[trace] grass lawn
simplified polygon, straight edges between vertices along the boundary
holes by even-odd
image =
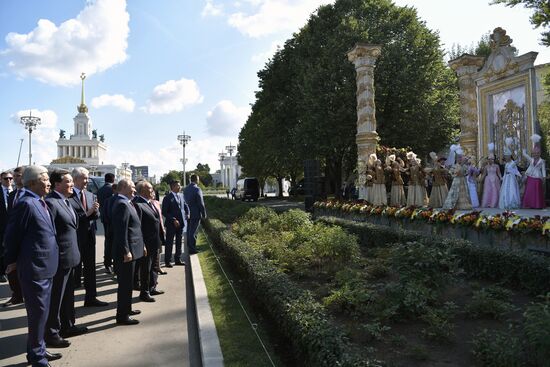
[[[209,300],[222,350],[225,367],[252,366],[272,366],[256,335],[253,330],[220,268],[203,232],[198,237],[199,258],[206,285]],[[240,299],[253,323],[258,325],[258,331],[276,366],[284,366],[275,353],[266,332],[251,310],[237,284],[235,284]],[[230,279],[236,279],[228,270],[226,265],[222,263]]]

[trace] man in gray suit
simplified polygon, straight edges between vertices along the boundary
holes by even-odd
[[[187,241],[188,251],[190,255],[198,253],[196,246],[196,240],[198,227],[200,223],[201,218],[206,218],[206,213],[202,191],[198,185],[199,181],[199,175],[193,174],[190,178],[190,184],[185,188],[184,193],[185,201],[189,207],[190,215],[187,231]]]

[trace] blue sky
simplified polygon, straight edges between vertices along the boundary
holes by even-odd
[[[108,163],[119,164],[124,161],[137,165],[149,165],[153,174],[161,174],[180,167],[181,147],[175,138],[184,131],[193,137],[187,148],[188,168],[194,168],[198,162],[210,164],[213,170],[219,167],[217,153],[230,143],[236,144],[239,130],[246,120],[257,86],[256,74],[276,48],[303,25],[312,11],[331,0],[97,0],[91,1],[67,0],[0,0],[0,120],[3,142],[0,146],[0,170],[16,165],[20,139],[24,138],[21,162],[28,162],[27,134],[18,122],[21,115],[31,108],[44,122],[33,136],[33,162],[47,165],[55,156],[59,128],[72,134],[76,107],[80,101],[80,72],[86,72],[86,101],[94,129],[105,136],[109,148]],[[521,53],[532,51],[540,52],[537,64],[550,61],[549,51],[538,44],[540,30],[533,30],[528,20],[529,10],[488,5],[488,0],[396,0],[397,5],[414,5],[429,27],[439,31],[443,42],[449,47],[454,43],[468,45],[478,40],[482,34],[498,26],[505,28]]]

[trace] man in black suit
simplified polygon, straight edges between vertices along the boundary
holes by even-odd
[[[166,220],[165,222],[166,232],[165,255],[165,263],[166,267],[172,267],[171,263],[172,259],[172,248],[175,240],[175,265],[186,265],[181,259],[182,245],[182,236],[189,213],[189,208],[180,193],[181,187],[179,181],[172,181],[170,184],[171,192],[164,197],[162,204],[162,213]]]
[[[46,325],[45,342],[48,347],[64,348],[69,346],[70,342],[60,336],[61,323],[60,316],[60,311],[64,301],[62,300],[72,298],[74,307],[74,284],[72,276],[73,269],[80,261],[80,253],[78,248],[77,233],[77,226],[78,224],[76,214],[69,203],[68,199],[73,193],[73,180],[68,170],[57,170],[51,173],[50,179],[54,190],[46,198],[46,202],[52,215],[56,230],[56,238],[59,249],[59,263],[57,271],[53,279],[52,290],[49,313]],[[63,313],[66,318],[71,310]],[[64,307],[71,307],[65,302]]]
[[[17,167],[13,173],[13,177],[16,185],[16,189],[11,192],[8,197],[8,217],[11,212],[14,206],[24,194],[25,188],[23,187],[22,178],[24,170],[24,167]],[[12,292],[12,296],[7,302],[2,305],[5,307],[11,305],[19,304],[23,302],[23,296],[17,273],[16,271],[9,272],[5,271],[8,278],[10,288]],[[7,246],[7,243],[4,243],[4,246]]]
[[[78,222],[77,237],[78,235],[78,244],[81,256],[81,263],[84,268],[84,286],[86,291],[84,305],[86,307],[105,306],[109,303],[97,300],[96,277],[96,271],[95,267],[96,259],[96,225],[95,221],[98,217],[99,204],[94,195],[86,190],[89,176],[89,171],[82,167],[76,167],[72,172],[74,182],[73,193],[69,200],[71,205],[77,214]],[[81,266],[79,263],[75,270],[76,285],[78,286],[81,278]]]
[[[190,214],[189,224],[187,230],[187,241],[188,251],[190,255],[195,254],[198,252],[196,245],[197,232],[201,219],[205,219],[207,215],[206,214],[202,191],[198,185],[199,183],[199,175],[193,174],[190,178],[190,184],[185,188],[184,193],[185,199],[189,206]]]
[[[141,228],[147,254],[139,260],[140,264],[140,300],[147,302],[154,302],[155,300],[151,295],[158,295],[165,292],[156,289],[158,275],[152,266],[157,259],[158,255],[158,251],[161,245],[160,224],[161,216],[151,201],[154,199],[154,191],[151,183],[144,180],[137,183],[136,189],[139,195],[134,198],[134,204],[141,221]]]
[[[2,187],[2,195],[0,195],[0,280],[2,283],[6,282],[5,271],[6,264],[4,264],[3,257],[4,248],[3,243],[3,239],[4,233],[8,218],[8,199],[10,192],[7,187],[10,187],[13,182],[13,174],[7,171],[0,174],[0,178],[2,182],[1,189]]]
[[[113,173],[106,173],[104,177],[105,177],[105,184],[98,190],[97,194],[97,198],[99,203],[100,219],[103,225],[105,234],[104,247],[104,264],[106,273],[111,274],[112,272],[112,236],[109,230],[108,225],[109,225],[108,221],[105,221],[105,210],[107,207],[107,200],[113,196],[113,185],[115,177]]]
[[[111,223],[113,231],[113,259],[118,282],[117,297],[117,309],[116,320],[117,324],[126,325],[131,325],[138,324],[140,321],[130,318],[130,316],[139,314],[140,310],[132,310],[132,304],[131,304],[133,280],[135,261],[143,257],[146,252],[141,229],[141,223],[136,210],[132,202],[135,192],[135,184],[130,180],[123,179],[118,182],[118,189],[119,195],[113,203],[112,212],[112,219]]]

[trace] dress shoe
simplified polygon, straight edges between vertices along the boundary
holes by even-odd
[[[176,264],[174,265],[180,266],[184,266],[186,265],[184,261],[178,261],[174,263]]]
[[[3,307],[6,307],[23,303],[25,301],[21,298],[17,298],[11,297],[8,301],[2,304]]]
[[[123,319],[117,319],[116,322],[119,325],[134,325],[139,324],[139,320],[133,319],[129,317],[127,317]]]
[[[161,290],[154,289],[150,291],[150,295],[154,296],[157,295],[161,295],[165,293],[165,292]]]
[[[148,293],[141,293],[139,297],[141,301],[146,302],[155,302],[155,299]]]
[[[172,268],[174,266],[170,263],[166,263],[165,267],[170,268]]]
[[[110,266],[105,266],[105,273],[108,274],[112,274],[112,270]]]
[[[69,329],[63,330],[60,331],[60,335],[64,338],[75,336],[87,333],[88,332],[88,328],[84,326],[75,326],[77,325],[70,327]]]
[[[129,315],[133,316],[138,315],[142,312],[139,310],[131,310],[129,313]]]
[[[47,347],[52,348],[65,348],[70,346],[71,344],[71,342],[65,339],[61,338],[56,338],[54,339],[49,340],[47,339],[45,340],[46,344]]]
[[[49,361],[53,361],[62,358],[62,354],[60,353],[51,353],[48,351],[45,352],[45,358]]]
[[[165,275],[168,273],[160,269],[156,272],[160,275]]]
[[[97,299],[91,299],[93,300],[85,301],[84,303],[84,307],[98,307],[107,306],[108,304],[107,302],[101,301]]]

